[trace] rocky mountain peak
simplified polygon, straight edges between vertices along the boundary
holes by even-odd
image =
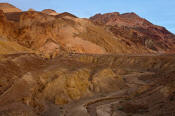
[[[0,10],[3,10],[5,13],[10,12],[21,12],[21,10],[12,5],[8,3],[0,3]]]
[[[50,9],[46,9],[40,12],[50,15],[58,15],[60,13],[58,13],[54,10]]]
[[[128,26],[134,27],[137,26],[148,26],[152,24],[148,21],[142,18],[135,13],[134,12],[121,14],[117,12],[114,12],[112,13],[98,14],[92,17],[89,18],[92,20],[97,24],[113,25]]]

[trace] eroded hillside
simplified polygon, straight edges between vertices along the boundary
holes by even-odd
[[[147,20],[138,16],[137,14],[133,13],[129,13],[121,14],[117,12],[113,12],[115,13],[98,14],[90,18],[90,20],[96,24],[105,26],[107,29],[108,30],[109,30],[117,37],[122,39],[120,40],[126,43],[130,46],[136,46],[139,48],[144,47],[141,49],[143,49],[147,48],[156,52],[165,53],[169,52],[170,53],[174,53],[174,48],[175,38],[174,34],[173,34],[166,29],[166,28],[159,26],[153,24]]]
[[[0,3],[0,10],[4,10],[2,11],[6,13],[11,12],[21,12],[23,11],[19,9],[12,5],[8,3]]]
[[[109,32],[105,31],[104,27],[97,26],[92,23],[87,19],[79,19],[68,13],[65,13],[54,16],[49,15],[38,12],[32,11],[16,13],[5,13],[1,12],[2,21],[1,22],[1,34],[2,38],[6,38],[12,41],[16,41],[19,44],[23,46],[34,50],[44,55],[49,56],[55,56],[61,52],[72,53],[80,53],[101,54],[116,53],[120,53],[124,52],[129,53],[135,49],[131,50],[126,45],[126,44],[121,42],[116,38]],[[2,29],[6,26],[6,30]]]
[[[89,19],[81,18],[67,12],[59,13],[51,9],[46,9],[40,12],[30,9],[27,11],[22,11],[15,7],[9,4],[0,3],[0,81],[0,116],[173,116],[175,109],[175,57],[174,52],[175,36],[163,27],[157,26],[133,13],[120,14],[118,13],[99,14]]]
[[[119,114],[123,116],[127,114],[144,115],[152,115],[155,113],[165,113],[174,111],[174,80],[174,75],[175,63],[174,56],[125,56],[91,55],[71,54],[63,56],[57,56],[56,58],[49,61],[37,56],[33,54],[12,54],[10,55],[1,55],[0,68],[1,79],[0,83],[1,87],[0,92],[0,114],[6,116],[12,115],[27,116],[50,116],[67,115],[74,116],[78,115],[82,116],[89,115],[96,115],[101,116],[105,113],[113,113],[117,116]],[[165,109],[167,112],[160,112]],[[105,111],[109,109],[111,112]],[[165,107],[159,107],[163,105]],[[73,108],[68,108],[73,106]]]
[[[49,9],[43,10],[42,12],[31,10],[23,12],[3,12],[3,8],[1,12],[0,27],[0,33],[1,37],[9,40],[14,41],[21,45],[25,47],[33,50],[37,53],[47,57],[54,57],[61,53],[74,53],[97,54],[138,54],[161,53],[174,53],[174,41],[175,36],[164,28],[159,26],[155,26],[146,20],[141,18],[133,13],[124,14],[114,13],[101,15],[97,15],[88,19],[83,18],[79,18],[67,12],[63,13],[56,13],[56,11]]]

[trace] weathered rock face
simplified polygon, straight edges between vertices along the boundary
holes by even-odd
[[[23,12],[21,10],[10,4],[6,3],[0,3],[0,10],[4,10],[2,11],[6,13],[11,12]]]
[[[53,15],[56,11],[46,10],[39,12],[31,10],[26,12],[4,12],[0,9],[0,116],[87,116],[91,115],[104,116],[115,116],[142,115],[154,116],[158,114],[163,116],[175,111],[175,82],[174,78],[175,74],[175,55],[157,54],[158,53],[173,53],[174,47],[174,35],[169,32],[163,27],[156,26],[145,20],[133,13],[122,14],[116,13],[112,13],[101,15],[97,15],[89,19],[81,19],[67,12]]]
[[[115,13],[98,14],[97,14],[94,16],[89,19],[91,19],[95,22],[99,24],[102,24],[115,26],[117,24],[120,26],[124,26],[133,27],[140,26],[138,27],[143,26],[148,26],[153,25],[145,19],[142,18],[137,15],[138,14],[133,13],[129,13],[121,14],[117,12],[113,12]]]
[[[98,14],[90,18],[90,20],[97,24],[104,25],[117,37],[123,38],[120,40],[131,46],[137,46],[143,49],[147,48],[156,52],[174,52],[174,48],[175,38],[174,34],[171,33],[163,27],[162,27],[155,25],[154,25],[145,19],[144,19],[140,17],[134,13],[129,13],[121,14],[117,12],[113,12],[115,13],[99,14]]]
[[[6,17],[2,10],[0,10],[0,54],[20,53],[28,52],[32,52],[32,50],[28,49],[21,45],[20,45],[11,38],[14,38],[16,35],[16,33],[14,29],[12,28],[15,28],[15,24],[12,23],[7,21]]]
[[[46,9],[40,12],[45,13],[49,15],[56,15],[60,14],[55,11],[51,9]]]
[[[54,47],[47,49],[46,54],[48,53],[55,54],[55,51],[59,51],[57,49],[61,48],[64,51],[68,52],[85,53],[93,53],[93,54],[97,53],[101,53],[101,54],[105,53],[105,49],[102,47],[93,43],[93,42],[88,41],[75,35],[80,33],[80,31],[83,31],[85,27],[80,26],[79,23],[84,22],[84,23],[88,23],[88,21],[84,21],[83,19],[79,21],[74,18],[70,19],[64,18],[56,18],[56,17],[41,13],[32,11],[33,12],[13,13],[8,14],[0,13],[2,14],[1,25],[1,32],[0,32],[2,37],[10,40],[17,41],[19,44],[31,49],[33,49],[37,51],[42,51],[49,47],[48,42],[50,40],[54,42]],[[3,29],[6,28],[6,30]]]
[[[62,52],[75,53],[101,54],[109,54],[120,53],[118,54],[127,53],[152,53],[155,51],[149,48],[153,46],[154,42],[150,41],[145,41],[145,44],[149,47],[145,47],[139,44],[137,46],[136,44],[130,45],[126,41],[132,42],[131,40],[123,39],[126,36],[114,36],[111,32],[107,31],[104,27],[96,25],[92,23],[87,19],[81,19],[69,13],[62,13],[55,16],[49,15],[47,13],[43,13],[34,11],[27,11],[29,12],[11,13],[1,13],[2,15],[0,33],[3,38],[6,38],[17,42],[21,45],[28,48],[32,49],[38,52],[44,56],[54,56]],[[47,43],[50,39],[55,44]],[[49,48],[50,44],[56,47]],[[2,29],[6,27],[6,30]]]
[[[129,56],[93,55],[73,55],[60,56],[49,61],[35,55],[25,53],[27,54],[22,54],[0,55],[0,72],[1,76],[0,83],[0,114],[7,116],[11,114],[21,116],[41,116],[45,114],[49,115],[54,114],[54,116],[59,115],[76,113],[80,112],[81,115],[82,108],[87,108],[86,114],[98,113],[99,116],[102,112],[104,113],[109,108],[111,113],[118,114],[129,113],[138,114],[142,108],[141,104],[147,108],[148,107],[155,112],[159,110],[156,106],[156,102],[165,102],[166,106],[170,108],[173,105],[167,100],[173,97],[175,89],[173,80],[175,63],[174,56]],[[62,112],[64,104],[66,112]],[[153,115],[152,112],[148,112],[144,111],[150,115]],[[121,103],[117,100],[124,98]],[[173,111],[173,109],[167,109],[167,111]],[[98,107],[101,103],[101,107]],[[151,107],[155,106],[155,108]],[[130,104],[132,105],[125,105]]]
[[[109,32],[105,31],[104,27],[97,26],[90,22],[89,20],[76,18],[76,17],[67,13],[64,13],[56,16],[52,16],[38,12],[31,11],[33,12],[14,13],[2,14],[4,18],[1,22],[1,36],[8,39],[17,41],[19,44],[31,49],[33,49],[37,51],[43,51],[43,47],[46,45],[48,40],[50,40],[54,41],[54,44],[59,44],[55,46],[60,46],[61,51],[75,53],[81,53],[98,54],[117,53],[121,53],[123,52],[128,53],[135,50],[129,50],[131,49],[127,47],[127,45],[123,43],[116,38]],[[7,29],[5,30],[2,28],[6,27]],[[58,50],[53,50],[51,47],[52,51],[56,51]],[[55,47],[55,49],[58,49],[58,47]]]
[[[48,13],[55,13],[55,11],[48,9],[41,12],[33,11],[21,12],[17,12],[3,13],[1,10],[0,29],[0,33],[1,37],[9,40],[14,41],[23,46],[33,50],[43,56],[50,57],[55,56],[63,52],[72,53],[105,54],[116,54],[114,53],[123,54],[128,54],[163,53],[170,53],[174,52],[174,35],[169,32],[164,28],[159,26],[155,26],[146,20],[141,18],[133,13],[120,14],[118,13],[110,13],[102,15],[100,14],[90,18],[91,21],[87,19],[81,19],[69,13],[62,13],[54,15]],[[103,26],[95,25],[96,24],[104,25]],[[51,40],[53,42],[47,42]],[[92,21],[95,23],[90,22]]]

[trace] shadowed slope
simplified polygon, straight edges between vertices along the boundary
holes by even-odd
[[[62,115],[74,115],[78,114],[81,116],[98,113],[98,116],[102,116],[99,114],[102,110],[103,114],[107,111],[102,109],[112,108],[108,114],[113,113],[117,115],[122,115],[121,111],[127,114],[139,114],[143,111],[143,114],[151,116],[155,113],[159,113],[159,110],[165,109],[170,112],[174,111],[174,107],[172,107],[174,103],[174,93],[175,89],[173,85],[174,81],[173,79],[175,66],[174,57],[173,55],[166,56],[162,55],[152,56],[126,56],[96,55],[68,54],[64,56],[57,56],[56,58],[49,61],[37,56],[33,54],[13,54],[9,55],[1,55],[0,64],[0,71],[1,77],[0,86],[1,84],[0,93],[0,114],[7,116],[11,113],[18,113],[18,116],[22,116],[22,112],[28,116],[32,116],[34,115],[41,116],[45,114],[49,115],[53,114],[53,116]],[[167,108],[159,107],[159,101],[162,105],[166,105]],[[69,104],[64,106],[63,104]]]

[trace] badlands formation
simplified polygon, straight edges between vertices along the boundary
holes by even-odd
[[[80,18],[67,12],[59,13],[51,9],[47,9],[42,11],[37,11],[30,9],[27,11],[22,11],[14,6],[7,3],[0,3],[0,93],[0,116],[173,116],[175,109],[175,44],[175,35],[163,27],[155,25],[133,13],[129,13],[121,14],[117,12],[104,14],[98,14],[89,18]]]

